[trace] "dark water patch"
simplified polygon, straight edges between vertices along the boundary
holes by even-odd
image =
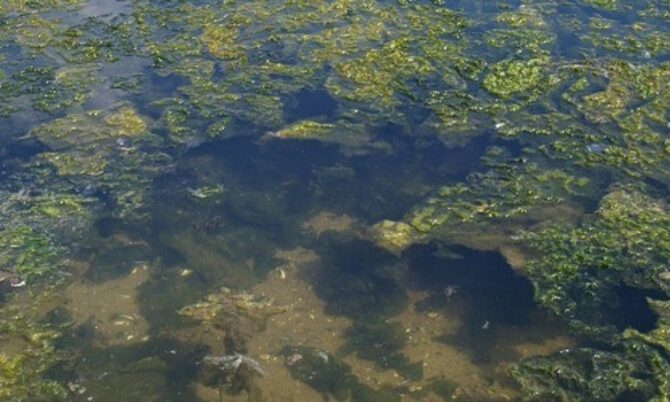
[[[101,238],[108,238],[116,234],[127,233],[129,229],[136,229],[136,227],[128,225],[128,223],[118,219],[110,217],[104,217],[94,222],[94,227]]]
[[[13,142],[7,145],[4,149],[1,154],[4,157],[15,159],[22,161],[27,161],[39,154],[49,150],[49,148],[41,142],[37,140],[20,140],[22,141]]]
[[[448,146],[434,135],[427,136],[404,132],[407,129],[395,124],[389,124],[374,130],[379,139],[391,143],[393,150],[393,155],[385,155],[384,159],[391,161],[397,165],[407,169],[408,167],[420,172],[418,176],[424,178],[429,183],[438,185],[450,180],[463,180],[473,169],[479,165],[480,158],[491,144],[492,140],[491,136],[482,134],[469,139],[466,145],[458,146]],[[372,162],[369,166],[376,166]]]
[[[461,313],[462,325],[456,333],[443,336],[440,341],[461,347],[470,353],[474,360],[480,363],[488,363],[493,358],[509,357],[513,353],[500,343],[496,334],[497,327],[525,328],[530,325],[533,314],[538,312],[533,296],[532,286],[528,280],[514,272],[498,252],[480,251],[461,246],[452,246],[445,249],[433,244],[425,246],[414,246],[405,253],[409,261],[411,286],[430,291],[431,297],[417,305],[417,311],[450,308],[456,307]]]
[[[611,298],[609,303],[605,303],[603,309],[603,317],[604,321],[613,325],[620,331],[628,328],[632,328],[640,332],[645,333],[650,331],[657,327],[658,316],[650,307],[647,301],[648,298],[659,300],[666,300],[667,296],[664,292],[632,287],[624,285],[620,285],[613,289]]]
[[[288,122],[317,117],[319,116],[326,117],[331,117],[335,114],[337,107],[337,103],[335,99],[331,97],[329,93],[323,89],[316,90],[310,89],[304,89],[294,95],[291,101],[285,103],[284,112]]]
[[[313,278],[308,278],[312,283],[318,296],[326,302],[326,313],[346,316],[356,320],[366,320],[379,319],[400,312],[407,302],[407,298],[398,280],[402,270],[394,256],[378,248],[372,243],[345,235],[334,234],[329,232],[321,236],[317,249],[321,259],[322,268],[317,270]]]
[[[410,277],[414,286],[431,290],[439,297],[449,285],[455,287],[459,296],[473,300],[476,305],[477,315],[490,317],[499,323],[509,325],[527,325],[528,314],[535,309],[532,287],[527,279],[519,275],[508,265],[503,256],[496,252],[474,250],[463,246],[449,246],[445,248],[433,244],[426,246],[414,246],[406,252],[410,267]]]

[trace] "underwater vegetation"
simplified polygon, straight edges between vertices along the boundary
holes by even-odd
[[[62,328],[45,324],[21,296],[50,297],[77,274],[70,264],[72,258],[98,254],[87,241],[99,221],[110,220],[121,226],[151,228],[158,180],[175,171],[178,159],[191,152],[238,137],[249,137],[261,147],[317,143],[341,153],[343,164],[320,169],[323,188],[336,179],[355,185],[359,171],[346,165],[371,156],[392,158],[400,150],[420,151],[436,143],[444,150],[463,149],[480,159],[466,176],[437,173],[415,196],[424,199],[402,213],[380,218],[371,212],[361,218],[369,227],[364,236],[397,257],[414,243],[454,243],[487,250],[516,247],[525,257],[515,268],[532,282],[536,302],[590,342],[586,346],[521,361],[509,371],[527,400],[666,400],[670,399],[670,214],[667,203],[670,184],[670,2],[600,0],[471,2],[346,0],[244,1],[118,1],[118,9],[97,16],[85,0],[10,0],[0,3],[0,339],[4,345],[0,351],[0,400],[66,400],[70,391],[46,373],[67,356],[54,349]],[[223,330],[240,325],[243,330],[229,337],[227,354],[244,353],[245,340],[263,329],[263,320],[282,310],[239,290],[223,290],[194,305],[180,307],[180,314]],[[293,377],[338,400],[399,400],[391,389],[374,390],[359,382],[346,364],[326,352],[296,346],[287,348],[284,357],[303,356],[288,366]],[[270,195],[216,181],[191,183],[185,178],[184,193],[193,209],[229,207],[229,215],[251,227],[261,227],[285,212],[277,205],[286,201],[279,190]],[[249,229],[227,231],[224,219],[194,226],[224,233],[222,242],[201,233],[157,235],[189,264],[207,266],[204,281],[225,283],[224,257],[197,251],[240,247],[251,256],[257,239]],[[395,329],[381,323],[357,323],[351,330],[351,351],[365,355],[365,343],[389,338],[392,362],[372,353],[364,358],[404,371],[408,378],[422,375],[394,352],[404,341]],[[632,293],[640,297],[638,307],[653,317],[652,324],[640,326],[621,318]],[[306,92],[331,108],[306,115],[291,113]],[[360,272],[339,272],[334,278],[368,286]],[[251,273],[229,281],[243,288],[259,271]],[[347,300],[339,300],[333,313],[347,315]],[[403,299],[394,287],[388,304]],[[202,176],[220,178],[213,172],[198,172]],[[324,300],[334,294],[319,288]],[[380,210],[372,200],[366,211]],[[266,261],[273,255],[263,246]]]

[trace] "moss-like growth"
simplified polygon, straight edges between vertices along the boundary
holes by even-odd
[[[220,59],[234,61],[244,61],[244,48],[237,43],[238,32],[236,28],[230,27],[209,25],[205,27],[200,38],[203,43],[211,55]]]
[[[321,123],[309,120],[305,120],[293,124],[278,131],[269,133],[270,136],[283,139],[297,139],[318,138],[327,135],[335,127],[333,124]]]
[[[544,63],[540,60],[535,59],[527,61],[514,60],[502,61],[492,66],[490,71],[483,80],[482,85],[488,91],[500,97],[505,98],[528,91],[535,89],[542,79],[542,67]]]
[[[113,135],[117,137],[136,137],[146,132],[147,128],[147,124],[135,111],[135,110],[129,107],[123,107],[111,114],[107,115],[104,119],[105,124],[113,130]]]
[[[50,301],[48,294],[38,294],[27,303],[22,299],[16,298],[0,306],[0,337],[3,343],[3,348],[0,352],[0,399],[13,402],[46,401],[63,402],[69,400],[69,393],[64,386],[54,380],[45,378],[47,371],[62,360],[64,356],[55,350],[54,343],[61,333],[61,328],[39,322],[43,315],[39,308],[44,308]]]
[[[535,285],[537,299],[548,308],[589,333],[609,334],[616,333],[607,321],[602,321],[600,311],[612,300],[614,288],[621,285],[648,288],[670,289],[667,284],[659,280],[659,276],[665,271],[670,258],[670,214],[663,203],[632,189],[620,189],[604,197],[596,214],[576,228],[556,226],[535,234],[528,234],[526,238],[529,246],[537,252],[538,257],[527,264],[529,274]]]

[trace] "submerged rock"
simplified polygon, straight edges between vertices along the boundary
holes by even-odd
[[[385,220],[373,226],[371,230],[371,235],[377,244],[382,247],[395,254],[399,254],[416,240],[418,235],[412,226],[403,222],[398,222],[387,220]]]
[[[219,369],[224,372],[235,373],[242,367],[246,367],[251,371],[264,377],[266,373],[262,368],[258,361],[240,353],[233,353],[235,354],[220,356],[206,356],[202,361],[202,363],[216,366]]]

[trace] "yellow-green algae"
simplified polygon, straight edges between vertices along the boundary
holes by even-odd
[[[667,269],[666,206],[659,192],[670,183],[668,127],[668,64],[661,61],[670,51],[667,23],[670,19],[667,2],[578,0],[559,3],[527,1],[517,8],[505,5],[464,4],[462,11],[453,11],[440,2],[315,1],[267,2],[134,2],[131,14],[108,21],[67,19],[63,13],[83,5],[83,1],[7,1],[0,4],[2,52],[12,52],[0,58],[0,116],[17,116],[33,109],[57,116],[31,119],[44,123],[25,136],[49,148],[30,159],[24,177],[3,187],[2,261],[32,280],[58,270],[69,236],[87,229],[102,203],[85,195],[97,191],[109,194],[113,207],[103,213],[131,220],[147,217],[141,211],[153,179],[170,168],[172,152],[213,137],[275,133],[281,139],[309,139],[339,144],[345,149],[385,150],[370,145],[374,132],[390,122],[400,127],[398,135],[421,138],[432,135],[450,146],[463,146],[476,136],[490,135],[520,145],[519,155],[509,155],[494,147],[484,157],[482,169],[463,182],[443,185],[401,220],[381,221],[378,240],[398,253],[415,241],[444,240],[456,233],[526,228],[509,239],[531,250],[527,273],[536,287],[538,300],[581,332],[609,343],[609,350],[583,349],[523,363],[513,373],[530,398],[609,400],[625,395],[660,401],[668,398],[667,358],[655,348],[667,348],[665,301],[650,302],[661,318],[657,329],[645,334],[627,331],[622,334],[598,318],[596,309],[616,284],[668,293],[667,281],[660,279]],[[95,112],[87,104],[93,87],[113,85],[100,68],[128,55],[149,59],[160,77],[184,77],[176,92],[146,102],[160,117],[155,123],[129,105]],[[284,102],[304,89],[324,89],[339,103],[334,117],[286,121]],[[3,357],[3,397],[29,400],[24,381],[13,375],[27,359]],[[601,206],[578,223],[561,222],[559,206],[570,208],[583,202]],[[558,38],[567,33],[576,43],[561,49]],[[589,19],[592,6],[603,15]],[[31,189],[31,179],[45,190]],[[590,364],[598,369],[579,371]]]
[[[0,354],[0,399],[13,402],[44,401],[66,401],[69,397],[66,387],[57,381],[44,377],[48,370],[65,358],[64,354],[56,350],[54,343],[62,334],[62,327],[44,323],[45,306],[52,302],[53,297],[50,289],[29,297],[14,297],[9,300],[4,301],[0,309],[0,340],[4,344]]]

